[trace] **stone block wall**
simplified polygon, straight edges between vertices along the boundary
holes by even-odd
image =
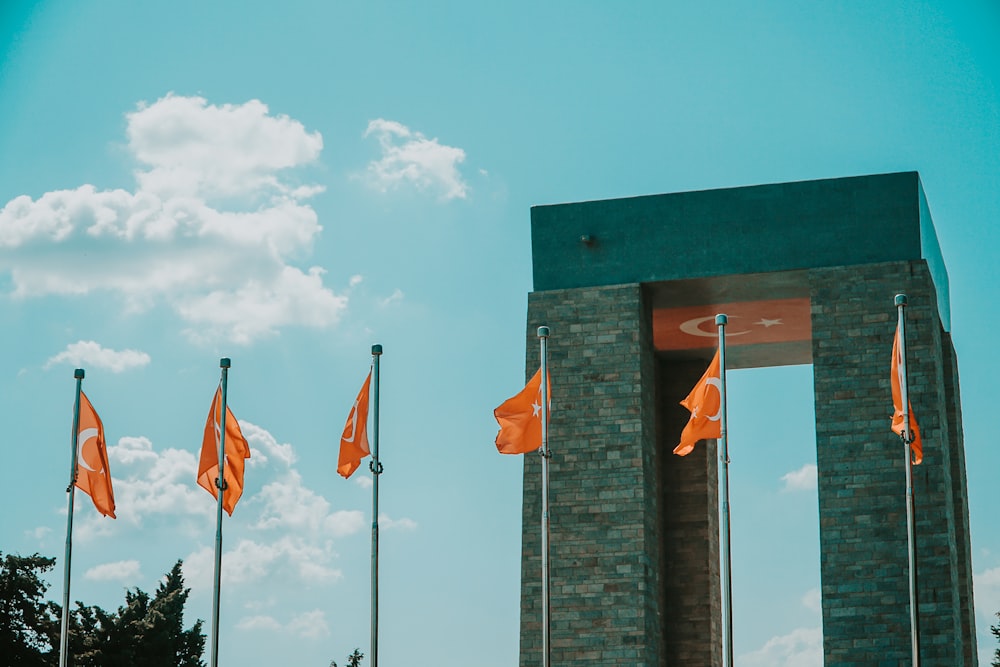
[[[906,529],[904,446],[889,429],[892,410],[889,382],[892,341],[896,326],[895,293],[907,293],[907,359],[910,400],[923,436],[924,463],[913,468],[917,546],[921,664],[925,667],[957,667],[968,664],[969,646],[975,644],[967,621],[963,623],[963,591],[969,594],[967,530],[956,502],[964,496],[964,482],[953,478],[960,470],[959,419],[950,345],[942,331],[933,283],[924,260],[810,270],[819,488],[824,647],[826,666],[908,664],[911,656]]]
[[[551,655],[553,667],[587,666],[657,667],[663,664],[660,606],[657,457],[654,438],[656,413],[651,325],[639,284],[533,293],[529,296],[526,366],[526,378],[536,371],[539,364],[537,326],[546,325],[552,330],[548,345],[552,395],[550,430],[550,537]],[[541,567],[540,552],[541,460],[537,454],[524,455],[520,664],[525,667],[541,665]]]

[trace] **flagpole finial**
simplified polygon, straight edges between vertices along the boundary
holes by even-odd
[[[371,350],[372,356],[377,356],[382,355],[383,349],[381,344],[373,344]]]
[[[220,361],[220,368],[222,368],[227,369],[231,367],[231,359],[229,358],[221,358]]]
[[[85,373],[84,369],[75,369],[74,374],[74,378],[77,379],[82,379],[85,377]]]
[[[717,314],[715,319],[717,326],[725,325],[728,323],[728,319],[727,315],[723,314]]]
[[[537,330],[537,336],[540,338],[545,338],[549,337],[550,333],[549,327],[545,326],[540,326]]]
[[[896,307],[903,306],[907,306],[907,296],[904,294],[897,294],[894,301]]]

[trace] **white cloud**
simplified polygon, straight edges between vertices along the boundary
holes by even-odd
[[[367,515],[360,511],[356,510],[340,510],[329,515],[324,521],[324,526],[332,535],[337,537],[349,535],[361,532],[369,522]]]
[[[397,288],[390,296],[383,299],[380,304],[383,307],[387,307],[400,302],[404,299],[404,294],[401,289]]]
[[[1000,567],[994,567],[973,575],[975,607],[977,611],[977,632],[982,636],[989,636],[989,629],[991,625],[997,624],[998,620],[995,614],[1000,610]]]
[[[47,369],[57,364],[68,362],[77,367],[88,367],[104,369],[115,373],[119,373],[132,368],[138,368],[148,365],[152,359],[147,353],[136,350],[129,349],[118,351],[103,347],[96,341],[81,341],[68,345],[65,350],[48,359],[43,368]]]
[[[801,599],[802,605],[811,611],[819,613],[822,611],[822,604],[821,591],[817,588],[813,588],[806,592]]]
[[[437,139],[427,139],[423,134],[411,130],[400,123],[379,118],[370,122],[363,136],[376,136],[382,152],[381,158],[370,163],[366,174],[368,182],[374,187],[384,192],[406,183],[423,190],[436,191],[443,200],[467,197],[468,187],[456,166],[465,160],[465,153],[462,149],[440,144]]]
[[[379,524],[380,528],[390,530],[395,529],[409,531],[415,530],[417,528],[417,524],[414,520],[407,518],[393,519],[385,514],[379,514]]]
[[[369,489],[373,487],[373,481],[370,476],[361,475],[361,476],[355,478],[355,483],[364,489]]]
[[[25,531],[25,535],[34,539],[40,542],[44,540],[48,535],[52,533],[52,528],[45,526],[40,526],[33,529]]]
[[[282,626],[277,620],[270,616],[264,615],[256,615],[245,617],[238,622],[236,627],[241,630],[252,631],[266,630],[269,631],[279,631],[284,630]]]
[[[225,565],[222,571],[222,580],[227,585],[253,584],[267,578],[273,578],[275,572],[287,573],[300,581],[308,582],[312,585],[332,583],[342,576],[341,571],[329,565],[335,555],[332,545],[324,536],[286,534],[276,538],[270,536],[264,541],[241,539],[233,546],[224,549],[223,558]],[[188,555],[184,560],[186,578],[195,586],[210,589],[214,568],[214,552],[212,548],[204,547]]]
[[[252,455],[250,461],[251,465],[255,466],[261,463],[266,463],[269,459],[268,455],[279,460],[286,466],[290,466],[296,462],[297,457],[291,444],[285,443],[279,444],[275,438],[266,430],[252,423],[241,420],[240,425],[243,434],[251,448]],[[261,449],[267,452],[267,456],[261,453]]]
[[[300,637],[308,639],[317,639],[329,636],[330,632],[328,624],[326,620],[325,612],[317,609],[300,614],[291,619],[287,627],[289,632]]]
[[[248,631],[269,631],[297,636],[306,639],[319,639],[329,636],[330,632],[329,625],[324,611],[317,609],[297,614],[287,624],[283,624],[273,617],[266,615],[256,615],[243,618],[237,624],[238,629]]]
[[[0,271],[10,272],[14,297],[27,298],[45,295],[80,295],[106,291],[121,298],[128,312],[140,312],[156,304],[166,304],[187,323],[186,333],[194,340],[226,339],[245,344],[287,326],[330,327],[338,321],[347,301],[324,285],[322,267],[301,268],[292,263],[308,254],[321,230],[315,210],[304,202],[322,188],[291,182],[285,171],[314,162],[322,147],[322,138],[286,116],[272,116],[265,105],[256,100],[240,105],[209,105],[203,98],[168,95],[127,115],[128,148],[143,167],[136,172],[136,192],[121,189],[101,191],[91,185],[45,193],[36,200],[20,195],[0,208]]]
[[[787,473],[780,478],[784,483],[783,491],[809,491],[816,490],[817,486],[817,466],[814,464],[806,464],[799,469]]]
[[[286,192],[290,189],[277,181],[275,172],[315,161],[324,145],[319,133],[308,134],[301,124],[283,115],[271,116],[267,106],[256,99],[241,105],[209,105],[204,98],[176,96],[171,94],[149,106],[143,105],[127,116],[129,147],[137,159],[150,168],[137,174],[143,190],[156,193],[228,196],[254,194],[267,187]]]
[[[257,338],[276,333],[277,328],[291,324],[296,324],[322,328],[336,323],[347,304],[347,297],[335,295],[322,287],[323,270],[315,267],[306,274],[293,267],[286,266],[268,282],[250,279],[235,291],[218,290],[193,298],[178,306],[178,311],[186,320],[209,326],[205,334],[198,328],[186,329],[186,333],[195,340],[207,339],[221,331],[227,331],[231,340],[237,343],[248,343]]]
[[[822,628],[798,628],[786,635],[774,637],[768,640],[763,647],[753,652],[740,656],[738,662],[745,667],[823,667],[823,643]]]
[[[282,443],[263,427],[243,421],[242,428],[258,459],[257,466],[247,471],[248,484],[233,516],[225,518],[232,537],[224,542],[222,578],[226,585],[253,591],[264,581],[276,586],[324,586],[340,580],[337,546],[342,539],[364,532],[371,520],[365,511],[333,507],[327,499],[306,485],[295,465],[298,456],[291,444]],[[198,452],[171,448],[158,450],[147,437],[128,436],[108,448],[117,505],[118,521],[103,520],[95,512],[81,513],[74,533],[84,540],[125,530],[131,525],[141,525],[144,531],[189,540],[189,554],[183,559],[185,577],[191,587],[200,591],[211,591],[215,552],[206,526],[214,526],[216,507],[213,498],[195,483]],[[385,529],[412,530],[418,525],[411,518],[380,518]],[[293,620],[280,626],[303,637],[313,637]],[[267,625],[266,616],[250,616],[246,623]],[[93,576],[110,576],[114,569],[110,565]],[[327,632],[318,624],[316,632]]]
[[[141,577],[140,564],[137,560],[126,560],[102,564],[91,568],[85,572],[84,578],[95,581],[117,581],[126,584],[135,582]]]

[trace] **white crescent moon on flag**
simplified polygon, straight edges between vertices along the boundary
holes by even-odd
[[[701,324],[707,321],[715,319],[715,315],[690,319],[684,322],[679,325],[680,330],[688,335],[707,337],[718,337],[718,331],[709,332],[700,328]],[[726,336],[732,336],[743,335],[751,332],[749,331],[727,331]]]
[[[353,405],[349,419],[351,424],[351,433],[350,437],[342,436],[342,440],[349,443],[354,441],[357,433],[358,411],[359,402],[356,400]]]
[[[721,395],[722,390],[721,379],[712,377],[706,379],[706,386],[714,386]],[[707,417],[708,421],[719,421],[721,417],[722,408],[720,399],[720,404],[718,412],[714,415]]]
[[[88,428],[79,432],[78,441],[78,465],[90,472],[98,472],[88,465],[83,456],[83,449],[86,442],[93,438],[97,437],[99,433],[97,428]]]

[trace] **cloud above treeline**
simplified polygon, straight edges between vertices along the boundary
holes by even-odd
[[[365,532],[371,518],[362,510],[334,508],[328,500],[307,485],[296,466],[298,457],[292,444],[280,442],[262,426],[243,420],[240,427],[252,450],[245,474],[245,492],[228,523],[239,537],[226,542],[224,554],[225,566],[221,577],[228,588],[235,587],[250,591],[282,582],[276,573],[298,585],[329,585],[341,579],[337,546],[343,539]],[[216,501],[196,483],[197,451],[169,447],[158,449],[144,436],[125,436],[107,448],[116,502],[117,520],[110,520],[89,509],[78,511],[73,537],[85,545],[129,532],[165,535],[187,554],[183,557],[186,582],[195,590],[211,591],[215,551],[206,537],[215,529]],[[140,575],[140,562],[132,560],[101,564],[88,570],[86,577],[91,580],[134,582]],[[393,518],[382,514],[379,524],[386,530],[413,531],[419,526],[412,518]],[[282,624],[258,615],[247,622],[262,629],[286,630],[298,624],[294,619]],[[84,495],[76,503],[90,503]]]

